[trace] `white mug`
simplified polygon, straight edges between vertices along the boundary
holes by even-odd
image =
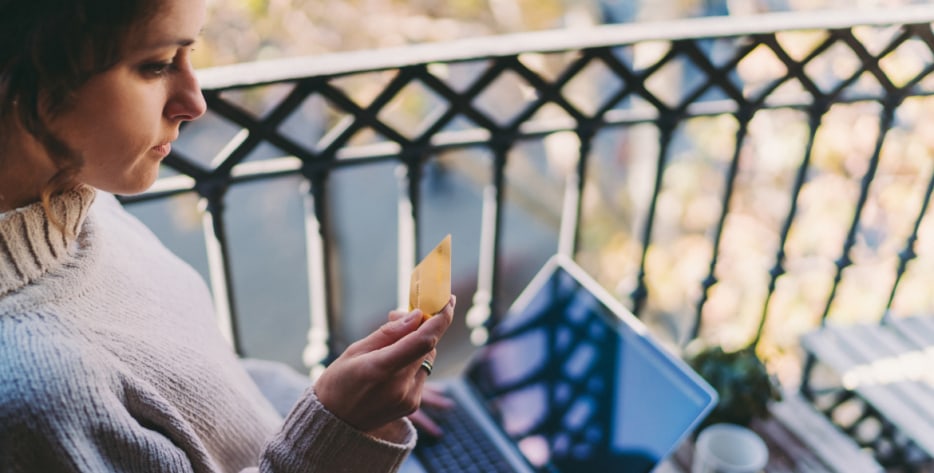
[[[754,473],[761,472],[765,467],[768,461],[768,450],[764,441],[754,432],[747,428],[732,424],[721,423],[709,426],[702,430],[695,445],[694,458],[691,473]]]

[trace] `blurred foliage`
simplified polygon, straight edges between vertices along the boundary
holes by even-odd
[[[413,0],[209,0],[209,21],[203,33],[203,40],[197,57],[199,66],[204,67],[257,60],[318,54],[328,52],[382,48],[417,43],[444,41],[477,36],[560,27],[565,8],[563,0]]]
[[[839,0],[410,0],[208,0],[210,18],[198,50],[196,66],[205,67],[266,59],[310,55],[328,52],[369,49],[524,31],[587,26],[605,21],[604,11],[623,8],[631,21],[653,21],[728,13],[738,15],[787,10],[816,10],[830,8],[868,8],[922,2],[918,0],[863,0],[854,5],[852,1]]]
[[[704,426],[724,422],[748,426],[753,419],[769,417],[768,405],[772,401],[780,401],[782,397],[777,380],[768,371],[765,365],[756,354],[754,347],[747,347],[729,353],[719,346],[710,346],[688,355],[687,361],[694,370],[710,383],[720,397],[718,403],[696,431],[702,430]]]

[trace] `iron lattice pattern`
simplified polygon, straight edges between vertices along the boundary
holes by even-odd
[[[248,304],[234,292],[231,268],[241,253],[231,252],[226,221],[237,213],[230,196],[242,184],[296,177],[305,184],[304,224],[311,324],[304,360],[309,366],[322,363],[348,340],[345,316],[360,305],[349,267],[339,242],[344,214],[335,205],[349,170],[395,166],[395,190],[376,197],[374,209],[390,201],[391,227],[377,230],[391,248],[388,273],[368,266],[367,271],[392,281],[411,268],[428,228],[454,222],[437,193],[438,173],[453,175],[479,189],[467,236],[477,241],[477,257],[461,279],[477,278],[467,322],[477,342],[523,283],[513,273],[503,274],[516,255],[541,240],[555,251],[570,253],[664,338],[677,346],[699,337],[736,346],[752,341],[782,366],[799,366],[797,336],[829,319],[868,320],[887,312],[915,313],[932,309],[934,302],[921,288],[931,283],[924,249],[934,244],[924,232],[932,184],[931,95],[934,90],[934,37],[930,9],[917,8],[880,15],[828,19],[829,27],[805,16],[782,15],[751,19],[700,20],[668,24],[601,27],[593,30],[538,33],[455,43],[234,66],[202,72],[209,115],[184,129],[178,148],[166,160],[164,178],[147,194],[126,199],[132,203],[193,192],[205,202],[212,281],[222,312],[231,314],[228,331],[239,345],[237,306]],[[512,236],[513,208],[545,229],[538,240]],[[381,289],[403,301],[403,276],[398,288]]]

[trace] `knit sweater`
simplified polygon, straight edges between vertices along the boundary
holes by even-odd
[[[401,420],[404,434],[395,443],[371,437],[342,422],[320,404],[309,388],[284,420],[260,392],[216,327],[209,292],[199,274],[165,248],[143,224],[127,213],[112,196],[82,187],[52,199],[52,212],[65,227],[65,234],[50,222],[40,203],[0,215],[0,472],[379,472],[396,470],[415,443],[415,432],[408,420]]]

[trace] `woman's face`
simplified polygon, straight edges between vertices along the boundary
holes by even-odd
[[[51,130],[84,158],[78,181],[112,193],[129,194],[145,191],[156,179],[160,162],[169,152],[183,121],[196,119],[203,114],[206,107],[190,61],[191,48],[204,23],[206,11],[205,0],[162,0],[162,8],[150,21],[129,35],[126,51],[119,63],[105,72],[94,76],[77,90],[67,110],[50,122]]]

